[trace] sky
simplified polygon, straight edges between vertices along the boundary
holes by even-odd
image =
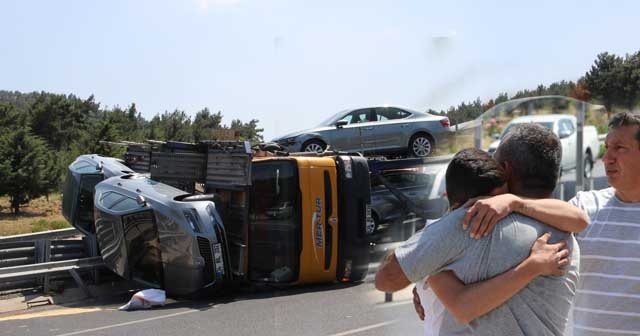
[[[502,92],[512,93],[561,80],[575,80],[588,71],[597,55],[605,51],[623,56],[640,50],[638,18],[640,1],[482,1],[418,1],[192,0],[161,0],[57,1],[3,0],[0,4],[0,90],[37,91],[72,94],[85,98],[92,94],[105,107],[135,105],[147,120],[164,111],[183,110],[192,116],[204,107],[223,114],[223,123],[230,124],[232,119],[258,119],[266,140],[294,131],[312,127],[331,115],[344,109],[385,104],[403,106],[419,110],[442,109],[479,98],[486,100]]]

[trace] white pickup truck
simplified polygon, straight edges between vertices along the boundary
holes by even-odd
[[[573,115],[549,114],[551,115],[537,115],[525,116],[516,118],[509,122],[500,135],[489,147],[489,153],[493,154],[498,146],[503,136],[515,125],[525,123],[537,123],[552,130],[560,139],[562,147],[562,159],[561,164],[563,172],[564,171],[576,168],[576,162],[577,130],[576,119]],[[590,179],[595,159],[599,152],[599,143],[597,131],[595,126],[587,126],[583,126],[584,176]]]

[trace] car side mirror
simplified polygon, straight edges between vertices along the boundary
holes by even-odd
[[[494,140],[499,140],[500,138],[500,134],[498,133],[494,133],[491,135]]]
[[[561,130],[558,135],[560,139],[566,138],[570,136],[572,133],[571,131],[567,130]]]
[[[341,128],[349,123],[345,120],[340,120],[338,121],[337,121],[335,125],[337,129],[338,128]]]

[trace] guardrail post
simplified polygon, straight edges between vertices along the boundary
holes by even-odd
[[[44,263],[50,261],[51,244],[49,239],[40,239],[35,241],[35,263]],[[45,275],[38,281],[41,281],[44,288],[44,293],[49,292],[50,286],[49,275]]]
[[[99,255],[96,236],[94,235],[90,235],[82,237],[85,247],[85,255],[91,257],[95,257]],[[99,277],[99,270],[95,268],[91,271],[94,284],[98,284],[100,280]]]
[[[575,191],[576,195],[579,191],[583,191],[585,186],[584,182],[584,162],[583,160],[584,156],[583,131],[585,116],[586,103],[582,101],[578,102],[576,120],[577,120],[576,149],[576,167],[575,171],[576,177],[575,182]]]

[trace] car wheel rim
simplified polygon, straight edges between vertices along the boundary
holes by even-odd
[[[314,143],[307,145],[305,149],[305,152],[315,152],[319,153],[323,151],[323,149],[321,145]]]
[[[430,154],[431,149],[431,145],[430,141],[426,138],[423,137],[419,137],[414,140],[412,148],[415,155],[420,157],[427,156]]]

